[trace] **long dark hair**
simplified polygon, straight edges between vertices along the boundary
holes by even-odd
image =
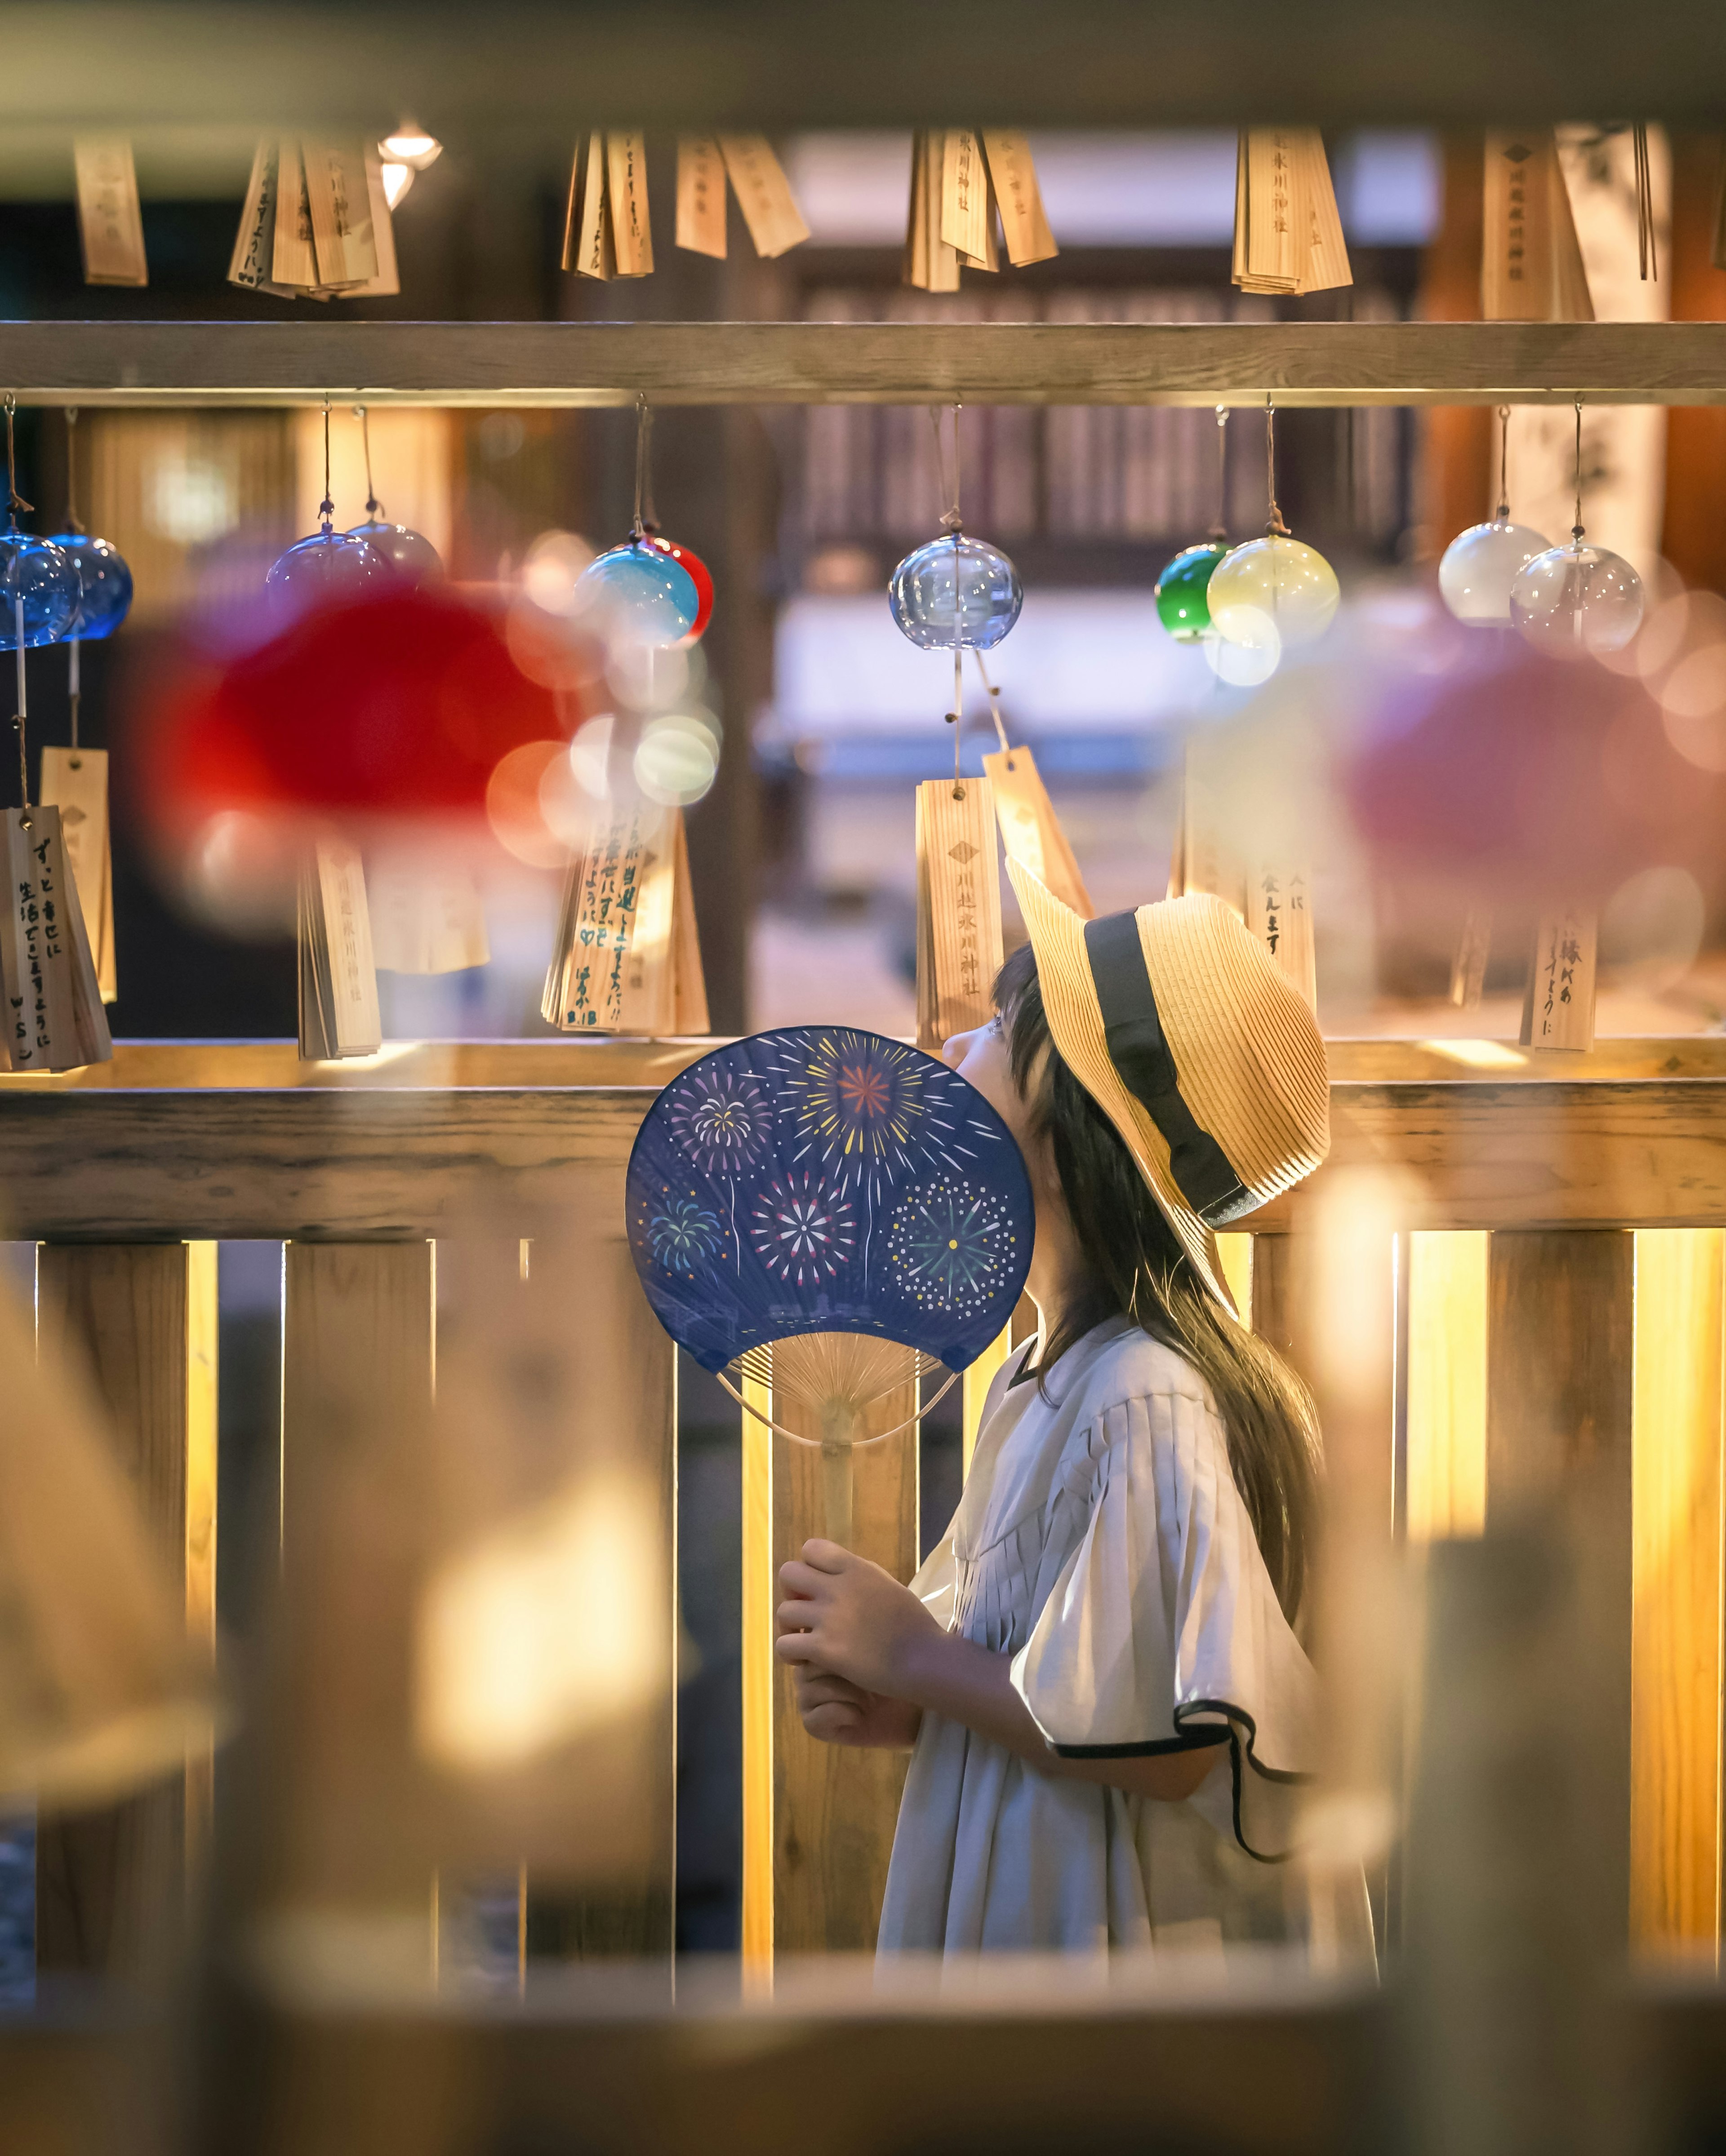
[[[1034,1126],[1050,1137],[1056,1175],[1088,1265],[1086,1286],[1060,1313],[1040,1358],[1039,1384],[1045,1389],[1059,1358],[1083,1335],[1112,1317],[1125,1315],[1191,1364],[1208,1387],[1225,1431],[1230,1469],[1284,1612],[1292,1621],[1304,1594],[1318,1502],[1319,1437],[1312,1402],[1304,1386],[1265,1342],[1230,1318],[1203,1285],[1117,1131],[1053,1046],[1032,949],[1025,944],[1009,955],[997,979],[994,998],[1007,1034],[1014,1081],[1032,1110]]]

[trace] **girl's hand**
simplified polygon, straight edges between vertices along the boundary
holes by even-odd
[[[807,1732],[819,1741],[850,1747],[904,1749],[914,1744],[921,1719],[920,1711],[905,1702],[863,1691],[845,1679],[808,1667],[799,1667],[794,1673],[794,1691],[798,1711]]]
[[[801,1559],[782,1565],[779,1579],[787,1599],[778,1607],[776,1654],[781,1661],[844,1678],[860,1691],[902,1701],[912,1697],[912,1673],[919,1653],[947,1636],[918,1599],[884,1569],[831,1542],[814,1538],[803,1545]]]

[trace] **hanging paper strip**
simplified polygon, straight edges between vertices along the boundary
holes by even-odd
[[[3,850],[8,897],[0,911],[0,993],[3,993],[3,1066],[18,1073],[66,1070],[111,1060],[111,1043],[75,881],[65,857],[59,809],[45,803],[0,813],[0,850]]]
[[[706,1030],[707,1012],[681,810],[640,801],[614,803],[582,855],[572,864],[542,1008],[547,1022],[565,1031],[658,1036]]]
[[[302,870],[299,891],[299,1048],[302,1060],[336,1060],[375,1054],[382,1045],[381,1024],[364,871],[359,851],[345,839],[329,835],[315,842]]]
[[[80,139],[74,143],[76,196],[85,281],[91,285],[146,286],[148,280],[140,203],[131,145],[126,139]]]
[[[995,813],[992,785],[988,778],[926,782],[917,788],[918,1046],[936,1053],[950,1035],[988,1024],[993,1015],[993,988],[1003,959]]]
[[[982,761],[992,787],[1002,842],[1009,856],[1038,878],[1052,893],[1083,918],[1091,919],[1094,910],[1077,863],[1051,803],[1030,749],[1020,747],[987,753]]]
[[[424,850],[380,850],[367,865],[367,899],[375,965],[378,970],[421,975],[440,974],[484,966],[491,957],[483,906],[471,873],[460,860],[442,860]]]
[[[1319,131],[1308,128],[1264,128],[1243,130],[1238,143],[1232,280],[1248,292],[1298,294],[1349,285],[1353,280],[1328,165]]]
[[[608,132],[605,137],[605,182],[616,276],[628,278],[650,275],[654,266],[645,167],[645,138],[640,131]]]
[[[1486,136],[1483,197],[1482,313],[1487,320],[1592,321],[1595,316],[1553,129],[1538,127],[1518,131],[1490,132]]]
[[[111,857],[109,824],[108,757],[105,751],[46,747],[42,750],[40,790],[43,801],[59,808],[64,850],[80,896],[82,914],[102,1002],[110,1004],[117,998],[114,937]]]
[[[1520,1035],[1522,1045],[1541,1051],[1586,1052],[1594,1046],[1597,923],[1591,909],[1559,906],[1543,916],[1538,924]]]
[[[964,265],[993,270],[996,267],[991,221],[991,208],[986,167],[979,138],[970,130],[947,130],[943,138],[940,228],[943,241],[955,249]]]
[[[258,146],[227,278],[239,286],[290,298],[390,296],[400,291],[391,211],[383,189],[382,161],[374,147],[352,138],[268,137]]]

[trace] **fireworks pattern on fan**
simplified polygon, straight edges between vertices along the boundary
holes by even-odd
[[[671,1137],[688,1158],[708,1177],[736,1177],[758,1164],[766,1153],[773,1135],[773,1109],[760,1079],[746,1068],[721,1066],[710,1070],[701,1065],[691,1075],[694,1081],[678,1090],[667,1118]]]
[[[886,1187],[934,1163],[957,1168],[975,1158],[980,1134],[965,1132],[942,1081],[945,1067],[908,1045],[853,1028],[804,1029],[778,1065],[798,1135],[797,1160],[819,1160],[838,1177],[842,1187],[862,1191],[878,1202]]]
[[[819,1177],[807,1172],[790,1174],[768,1185],[758,1200],[750,1231],[755,1250],[769,1273],[799,1287],[830,1279],[851,1261],[856,1239],[856,1221],[852,1206]]]
[[[747,1350],[810,1333],[854,1333],[899,1343],[961,1370],[1008,1322],[1022,1285],[1034,1232],[1030,1182],[1011,1134],[988,1101],[964,1078],[920,1050],[856,1028],[799,1027],[778,1029],[717,1048],[668,1083],[644,1116],[627,1173],[626,1213],[632,1255],[649,1301],[667,1331],[706,1369],[717,1372]]]
[[[718,1216],[700,1203],[698,1194],[675,1192],[665,1187],[656,1206],[646,1202],[640,1206],[640,1229],[655,1261],[668,1272],[691,1279],[712,1265],[722,1245],[725,1234]]]
[[[984,1184],[943,1173],[917,1187],[900,1201],[891,1215],[886,1238],[887,1260],[895,1290],[924,1307],[960,1315],[973,1315],[990,1306],[1005,1281],[1019,1277],[1020,1238],[1005,1208]]]

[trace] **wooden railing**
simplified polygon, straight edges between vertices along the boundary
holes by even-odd
[[[1385,1533],[1472,1532],[1506,1508],[1557,1495],[1584,1467],[1608,1496],[1592,1558],[1619,1617],[1598,1678],[1620,1738],[1613,1863],[1626,1861],[1634,1936],[1646,1945],[1713,1942],[1719,1907],[1722,1240],[1726,1226],[1726,1042],[1607,1041],[1590,1057],[1528,1059],[1499,1045],[1333,1042],[1333,1161],[1307,1193],[1267,1209],[1225,1255],[1258,1326],[1323,1388],[1300,1286],[1313,1264],[1314,1204],[1343,1170],[1384,1169],[1397,1208],[1359,1306],[1377,1311],[1359,1345],[1379,1432],[1369,1467]],[[611,1378],[640,1465],[676,1487],[671,1348],[645,1316],[623,1233],[622,1181],[634,1134],[655,1089],[707,1042],[405,1045],[362,1067],[300,1065],[291,1044],[120,1044],[112,1064],[60,1078],[0,1079],[0,1228],[38,1244],[40,1319],[82,1337],[162,1543],[184,1571],[193,1622],[212,1621],[214,1276],[207,1245],[230,1238],[284,1242],[283,1491],[291,1497],[306,1403],[341,1398],[361,1415],[427,1382],[435,1345],[432,1243],[483,1211],[504,1229],[552,1211],[578,1224],[594,1279],[643,1316]],[[897,1767],[811,1745],[796,1724],[769,1661],[773,1566],[819,1523],[819,1487],[799,1450],[744,1421],[745,1958],[870,1943],[897,1800]],[[100,1964],[127,1956],[173,1902],[182,1838],[133,1810],[126,1821],[44,1836],[44,1890],[59,1912],[43,1935],[50,1955]],[[916,1432],[860,1457],[859,1544],[904,1577],[917,1562]],[[668,1702],[654,1830],[660,1856],[619,1947],[665,1955],[671,1946],[674,1743]],[[193,1776],[182,1799],[196,1830],[208,1794]],[[670,1652],[676,1614],[670,1599],[658,1614]]]

